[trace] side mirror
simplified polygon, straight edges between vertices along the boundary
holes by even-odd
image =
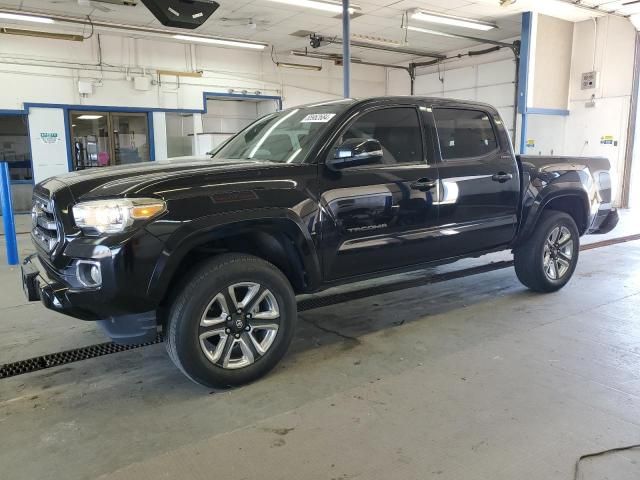
[[[383,150],[379,141],[372,139],[354,138],[347,140],[341,145],[335,149],[333,157],[327,160],[326,164],[327,168],[336,171],[346,168],[380,162],[383,157]]]

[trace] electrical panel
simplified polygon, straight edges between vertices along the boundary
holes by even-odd
[[[594,89],[598,87],[599,76],[599,72],[595,71],[590,72],[582,73],[581,89],[584,90]]]
[[[92,95],[94,91],[94,86],[92,82],[90,81],[83,80],[79,80],[78,83],[78,90],[80,94],[80,95],[85,96]]]

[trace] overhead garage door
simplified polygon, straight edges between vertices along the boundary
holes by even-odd
[[[514,118],[515,82],[516,67],[514,59],[507,59],[483,64],[448,70],[441,69],[441,71],[422,75],[418,72],[415,83],[415,94],[422,96],[443,97],[484,102],[495,106],[499,111],[513,138]]]

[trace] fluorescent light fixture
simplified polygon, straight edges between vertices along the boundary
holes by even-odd
[[[321,71],[323,66],[319,65],[311,65],[294,63],[282,62],[276,62],[276,65],[281,68],[299,69],[306,70]]]
[[[81,115],[76,118],[79,120],[96,120],[104,117],[102,116],[104,115],[96,115],[84,114],[86,115]]]
[[[343,10],[342,3],[337,1],[309,0],[269,0],[272,2],[285,4],[300,7],[304,7],[334,13],[342,13]],[[355,11],[360,9],[360,7],[356,5],[351,5],[348,12],[352,15]]]
[[[411,18],[422,21],[427,22],[457,27],[466,28],[484,31],[489,31],[498,27],[494,24],[466,18],[445,15],[419,10],[414,10],[411,14]]]
[[[419,27],[411,26],[406,26],[407,30],[412,31],[428,34],[452,38],[460,38],[459,36],[438,31],[434,30],[427,29]]]
[[[0,27],[0,34],[5,34],[45,38],[60,40],[75,41],[82,42],[85,38],[81,35],[49,32],[14,28],[4,27]]]
[[[50,24],[56,23],[53,19],[45,17],[36,16],[19,14],[9,13],[0,13],[0,19],[30,22]]]
[[[266,47],[266,44],[260,43],[248,42],[236,40],[218,39],[219,38],[201,37],[177,34],[172,36],[174,39],[192,42],[210,44],[231,47],[247,48],[251,49],[262,50]]]

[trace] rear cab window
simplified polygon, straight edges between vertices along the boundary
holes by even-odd
[[[497,151],[499,147],[495,130],[490,115],[484,111],[469,109],[445,108],[434,108],[433,113],[435,120],[441,154],[443,161],[460,160],[482,157]]]

